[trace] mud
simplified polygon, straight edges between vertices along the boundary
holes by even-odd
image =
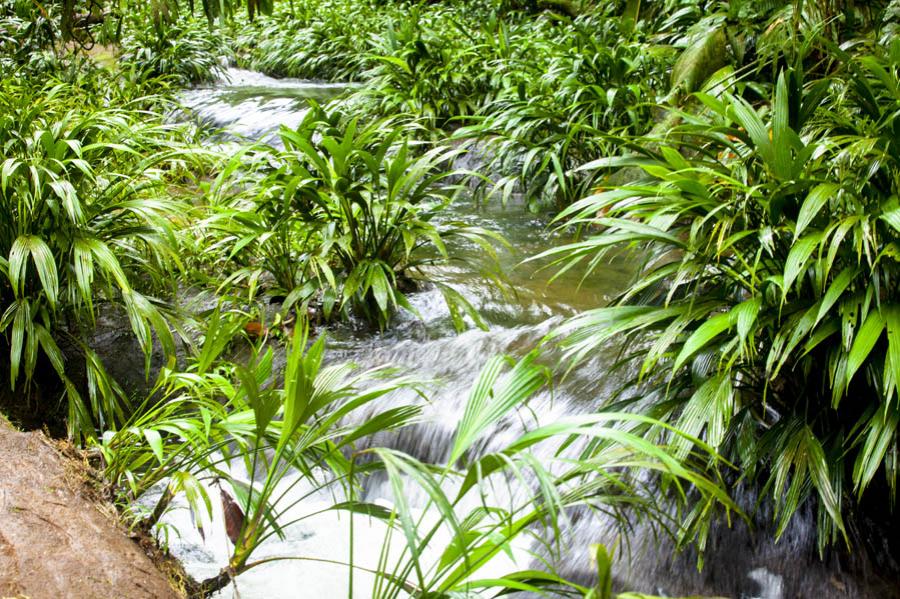
[[[181,596],[119,522],[114,507],[102,500],[90,483],[88,469],[71,456],[64,455],[59,447],[40,432],[18,432],[0,416],[0,597],[56,598],[176,598]]]

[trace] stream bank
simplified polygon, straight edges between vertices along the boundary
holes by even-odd
[[[164,599],[183,597],[171,582],[179,576],[179,566],[168,559],[151,559],[140,543],[141,537],[133,538],[118,521],[115,506],[103,500],[89,469],[70,446],[52,441],[39,431],[19,432],[0,416],[0,597],[26,597],[30,599],[54,599],[62,597],[97,598],[116,597]]]

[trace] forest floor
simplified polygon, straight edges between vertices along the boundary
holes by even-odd
[[[102,498],[96,478],[85,461],[70,445],[50,440],[42,432],[18,432],[0,416],[0,597],[25,597],[33,599],[70,597],[87,598],[125,597],[130,598],[175,598],[181,596],[173,584],[180,576],[172,560],[154,554],[152,540],[132,537],[119,521],[115,508]]]

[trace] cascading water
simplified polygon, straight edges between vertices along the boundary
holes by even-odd
[[[351,85],[340,83],[326,83],[272,78],[256,72],[233,68],[229,68],[219,82],[212,85],[193,88],[181,94],[180,103],[201,121],[233,137],[272,143],[278,143],[276,134],[280,126],[294,126],[299,125],[310,99],[323,103],[348,89]]]
[[[567,315],[606,303],[627,282],[627,265],[608,264],[597,269],[586,282],[572,272],[550,283],[551,272],[532,265],[513,269],[521,258],[540,252],[555,243],[544,222],[518,207],[480,209],[464,205],[452,207],[450,218],[472,221],[502,233],[519,252],[502,257],[515,294],[504,294],[481,279],[471,260],[429,273],[456,288],[480,310],[490,328],[455,334],[438,291],[428,289],[411,294],[410,300],[420,316],[404,315],[387,334],[360,333],[347,326],[330,332],[329,360],[352,361],[364,367],[392,364],[439,382],[431,390],[421,423],[369,441],[374,445],[391,446],[428,462],[446,460],[472,382],[488,357],[498,354],[522,355],[533,348]],[[693,555],[675,556],[670,544],[639,525],[629,533],[632,553],[615,570],[624,588],[652,593],[684,593],[772,599],[891,596],[891,591],[845,571],[836,558],[822,563],[815,552],[815,514],[809,509],[798,516],[777,545],[761,514],[755,536],[744,526],[717,526],[712,532],[705,569],[697,573]],[[238,579],[237,586],[243,599],[286,597],[346,597],[348,569],[344,564],[350,547],[348,531],[349,515],[325,511],[286,528],[286,539],[267,541],[253,559],[277,555],[297,558],[255,568]],[[280,125],[295,125],[302,117],[306,97],[324,101],[347,87],[294,80],[277,80],[232,68],[222,83],[185,92],[181,102],[205,121],[238,137],[272,141]],[[535,396],[528,409],[533,419],[546,423],[564,415],[585,412],[608,396],[616,381],[606,378],[613,357],[601,355],[571,374],[552,391]],[[197,579],[215,575],[227,562],[227,541],[221,526],[209,528],[205,542],[196,535],[185,510],[176,511],[165,521],[179,529],[183,537],[169,539],[174,552]],[[612,541],[615,531],[609,522],[590,513],[574,513],[566,545],[570,549],[560,562],[561,574],[584,581],[592,576],[588,548],[592,543]],[[384,541],[385,528],[355,515],[354,558],[357,564],[373,568]],[[527,424],[517,416],[499,424],[486,438],[483,450],[500,447]],[[298,514],[313,514],[330,506],[334,498],[314,493],[294,507]],[[366,501],[381,502],[390,494],[375,480],[366,488]],[[753,493],[738,493],[741,505],[749,509],[756,502]],[[505,557],[490,567],[499,575],[512,566]],[[526,552],[513,553],[519,569],[528,567]],[[359,583],[353,596],[368,597],[370,585]],[[289,492],[298,498],[310,489],[297,486]]]

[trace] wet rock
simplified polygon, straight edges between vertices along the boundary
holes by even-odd
[[[155,340],[151,354],[149,376],[146,369],[145,355],[132,329],[126,314],[120,310],[109,310],[99,317],[90,345],[100,358],[109,375],[120,385],[127,396],[142,398],[148,393],[166,361],[162,347]]]

